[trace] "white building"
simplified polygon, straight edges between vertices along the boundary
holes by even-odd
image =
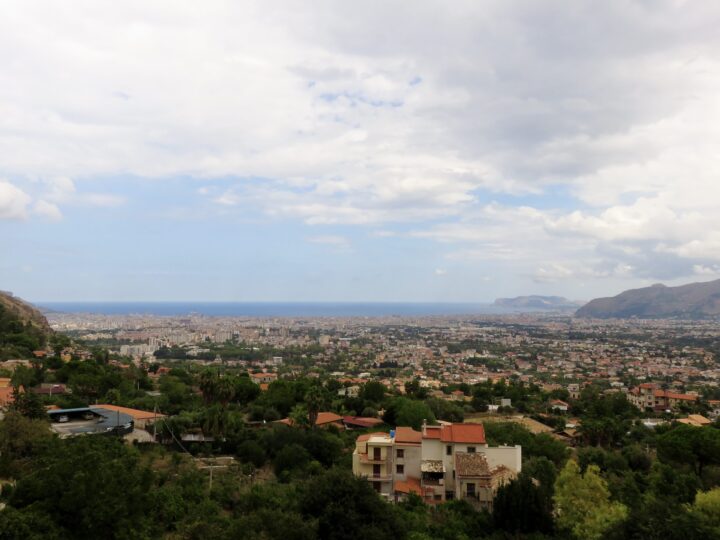
[[[389,433],[375,433],[359,436],[353,456],[353,471],[356,476],[367,478],[377,492],[391,500],[399,500],[411,493],[415,493],[428,503],[438,503],[455,498],[466,499],[479,506],[492,510],[492,502],[498,487],[516,477],[521,470],[521,447],[488,447],[482,424],[451,424],[441,426],[430,426],[424,425],[421,432],[415,431],[408,427],[400,427]]]

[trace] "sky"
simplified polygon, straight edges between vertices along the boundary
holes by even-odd
[[[0,288],[34,301],[102,300],[483,302],[506,296],[549,293],[584,301],[661,281],[669,285],[720,278],[720,3],[673,0],[578,2],[492,0],[331,2],[263,1],[93,1],[10,0],[0,16]]]

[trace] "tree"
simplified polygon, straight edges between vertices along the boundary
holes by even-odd
[[[265,463],[266,459],[265,449],[256,441],[252,440],[245,440],[238,447],[237,453],[241,460],[246,463],[251,463],[256,467],[260,467]]]
[[[152,519],[148,514],[152,481],[152,474],[150,470],[140,465],[137,452],[112,438],[87,436],[60,441],[38,458],[38,466],[32,473],[19,479],[9,501],[9,505],[20,511],[39,512],[48,516],[66,533],[62,536],[82,539],[147,537],[148,528],[152,526]]]
[[[205,403],[208,404],[212,403],[215,399],[215,395],[217,379],[216,374],[207,369],[200,374],[199,387],[204,399]]]
[[[431,409],[424,402],[411,400],[407,398],[397,398],[391,405],[393,409],[388,418],[383,418],[387,423],[391,415],[395,421],[390,425],[405,426],[409,426],[416,430],[420,429],[424,421],[431,423],[435,423],[435,417]]]
[[[22,391],[16,386],[13,390],[13,402],[10,407],[10,409],[16,411],[26,417],[34,419],[42,419],[47,418],[47,412],[39,396],[31,391]]]
[[[298,427],[307,428],[311,426],[309,418],[308,410],[306,406],[301,404],[297,404],[299,405],[294,406],[290,413],[289,417],[294,427]]]
[[[305,395],[305,403],[307,410],[309,426],[314,429],[316,427],[316,423],[319,413],[324,405],[325,399],[321,388],[317,386],[312,386]]]
[[[710,427],[701,429],[685,425],[680,425],[661,435],[658,439],[657,444],[658,456],[662,462],[691,465],[698,476],[702,477],[704,466],[720,464],[720,430]]]
[[[364,400],[369,401],[375,403],[380,403],[384,399],[386,390],[384,385],[377,381],[370,381],[364,384],[361,390],[360,397]]]
[[[496,527],[511,533],[522,533],[526,534],[536,532],[547,534],[551,533],[553,528],[552,507],[550,500],[545,498],[540,487],[536,485],[528,474],[521,473],[519,477],[499,488],[493,503],[493,519]]]
[[[592,540],[603,538],[604,533],[617,524],[625,520],[627,516],[627,507],[617,502],[610,501],[610,494],[606,483],[600,475],[599,468],[595,465],[590,465],[584,475],[580,474],[579,465],[570,459],[560,473],[556,481],[554,498],[558,528],[570,532],[575,538]]]
[[[298,444],[291,444],[281,449],[276,455],[274,461],[274,470],[276,475],[283,480],[287,476],[282,474],[288,472],[298,469],[303,469],[309,462],[311,457],[308,451],[302,446]]]
[[[371,538],[375,540],[394,540],[405,537],[405,532],[389,504],[378,497],[367,481],[356,478],[347,470],[333,469],[313,479],[302,489],[299,502],[302,513],[318,522],[318,538],[329,540],[366,540]]]
[[[695,501],[690,508],[691,513],[702,521],[713,530],[716,537],[720,537],[720,488],[715,488],[706,492],[698,492],[696,496]]]
[[[47,421],[31,419],[15,411],[9,411],[0,423],[0,477],[18,477],[23,470],[28,469],[30,459],[37,454],[53,440],[54,436],[50,430]]]
[[[259,386],[252,381],[246,376],[235,377],[235,388],[234,386],[235,399],[242,405],[246,405],[257,399],[261,391]]]

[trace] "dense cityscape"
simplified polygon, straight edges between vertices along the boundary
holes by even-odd
[[[99,520],[92,504],[74,502],[74,492],[36,491],[50,482],[66,482],[86,491],[99,480],[131,490],[160,517],[150,522],[136,513],[136,502],[112,491],[97,496],[97,504],[114,506],[131,534],[191,539],[210,530],[213,537],[351,538],[364,536],[422,538],[599,538],[714,537],[720,461],[720,368],[716,361],[720,343],[718,324],[709,320],[593,320],[549,312],[500,316],[330,317],[219,317],[193,313],[181,316],[49,312],[19,326],[12,324],[19,299],[6,295],[12,303],[3,310],[3,360],[0,364],[0,477],[4,477],[2,522],[6,537],[33,537],[31,520],[45,520],[50,537],[115,537],[118,520]],[[97,478],[77,476],[90,467],[107,468]],[[347,528],[336,523],[349,512]]]

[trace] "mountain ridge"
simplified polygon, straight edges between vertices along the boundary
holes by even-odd
[[[613,297],[595,298],[577,310],[575,316],[581,318],[662,318],[703,319],[720,317],[720,279],[707,282],[699,282],[670,287],[662,284],[657,284],[647,287],[627,290]]]

